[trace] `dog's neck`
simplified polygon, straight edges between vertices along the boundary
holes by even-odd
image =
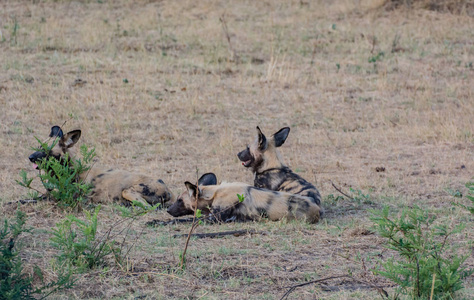
[[[79,180],[83,182],[89,182],[98,175],[100,174],[101,170],[95,166],[94,167],[94,163],[89,169],[79,174],[78,175]]]
[[[265,175],[270,173],[275,172],[277,173],[282,171],[283,170],[288,171],[286,172],[291,171],[289,167],[282,165],[281,167],[273,168],[266,169],[260,172],[256,172],[254,173],[256,177],[261,175]]]
[[[275,149],[275,151],[267,151],[265,159],[254,171],[255,174],[260,174],[266,172],[266,170],[275,169],[280,169],[286,167],[286,166],[283,162],[278,150]]]
[[[83,182],[89,182],[94,178],[101,172],[103,168],[96,166],[96,163],[97,159],[95,159],[88,165],[91,165],[89,169],[78,174],[78,179]],[[76,148],[71,148],[64,154],[65,156],[67,152],[67,154],[69,158],[69,163],[74,169],[74,165],[76,157]]]

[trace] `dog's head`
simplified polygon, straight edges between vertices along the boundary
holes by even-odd
[[[29,160],[32,162],[35,169],[38,169],[38,164],[40,164],[42,160],[49,159],[47,158],[52,157],[60,161],[65,161],[65,157],[66,153],[70,153],[70,149],[76,144],[79,139],[81,135],[81,130],[73,130],[64,135],[62,129],[58,126],[53,126],[50,133],[49,137],[54,139],[52,143],[47,149],[42,149],[33,153],[29,156]]]
[[[215,174],[211,173],[205,173],[198,181],[198,186],[186,181],[185,184],[187,190],[181,194],[173,204],[168,208],[167,212],[175,217],[194,214],[194,210],[197,208],[201,210],[205,214],[209,214],[209,208],[212,204],[212,197],[203,193],[201,186],[217,185],[217,179]],[[197,203],[195,202],[197,197]]]
[[[257,131],[258,135],[254,142],[248,145],[246,149],[238,153],[237,155],[243,166],[247,168],[251,168],[253,172],[258,171],[260,167],[264,165],[265,161],[271,159],[277,159],[276,154],[276,148],[277,148],[284,144],[288,136],[290,129],[289,127],[284,127],[274,134],[269,138],[264,135],[257,125]]]

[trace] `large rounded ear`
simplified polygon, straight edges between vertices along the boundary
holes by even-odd
[[[258,125],[256,128],[258,133],[258,142],[259,150],[266,150],[267,146],[267,140],[265,136],[262,132]]]
[[[278,147],[279,147],[284,144],[289,134],[290,130],[290,128],[289,127],[285,127],[281,129],[273,135],[275,142],[275,146]]]
[[[80,138],[81,134],[81,130],[75,130],[69,132],[61,138],[60,142],[61,146],[63,146],[67,148],[69,148],[75,145]]]
[[[187,181],[186,180],[185,185],[186,187],[189,195],[193,200],[195,199],[197,191],[197,186]]]
[[[217,185],[217,178],[215,174],[213,173],[206,173],[200,177],[198,181],[198,185],[202,186],[213,185]]]
[[[53,126],[51,129],[49,136],[50,137],[57,137],[61,138],[63,137],[63,133],[62,129],[58,126]]]

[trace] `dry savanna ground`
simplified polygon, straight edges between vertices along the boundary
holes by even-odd
[[[166,182],[176,195],[184,190],[183,181],[196,179],[196,173],[215,172],[220,180],[252,183],[252,174],[241,166],[236,156],[255,136],[257,124],[268,135],[287,125],[292,131],[280,151],[287,165],[320,188],[327,214],[319,224],[310,225],[299,222],[269,222],[198,226],[199,233],[250,228],[268,233],[211,239],[191,239],[186,270],[181,273],[176,266],[185,241],[172,235],[187,232],[190,225],[147,227],[146,221],[172,219],[165,211],[156,211],[134,222],[126,242],[133,246],[126,266],[111,265],[78,276],[75,287],[52,296],[58,299],[170,299],[279,299],[291,285],[333,275],[352,273],[357,278],[392,291],[392,284],[369,271],[394,253],[385,249],[383,239],[370,231],[369,209],[380,209],[387,204],[395,214],[403,208],[417,205],[447,222],[467,224],[464,233],[454,238],[467,252],[474,237],[473,216],[452,205],[456,191],[465,193],[464,184],[474,176],[474,20],[464,9],[457,15],[417,7],[388,9],[381,1],[212,1],[5,1],[0,2],[0,151],[0,213],[11,219],[14,209],[7,202],[25,199],[27,191],[14,182],[23,168],[32,176],[36,174],[27,158],[37,144],[34,137],[45,138],[51,126],[64,124],[65,130],[82,129],[82,142],[95,148],[101,164],[156,176]],[[28,273],[38,264],[50,281],[58,274],[51,263],[57,251],[48,243],[50,229],[67,214],[47,203],[22,206],[34,231],[23,236],[22,260]],[[379,293],[366,284],[337,278],[320,284],[300,287],[289,296],[293,299],[374,299]],[[120,218],[116,207],[103,207],[99,216],[99,233],[103,233]],[[474,298],[474,279],[471,275],[458,298]],[[347,194],[363,195],[352,201],[335,190],[331,182]],[[473,254],[465,263],[473,268]]]

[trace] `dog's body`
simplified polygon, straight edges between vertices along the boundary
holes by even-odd
[[[89,196],[93,203],[120,203],[128,205],[133,201],[138,201],[152,205],[159,203],[165,206],[174,200],[174,196],[161,179],[156,179],[145,175],[137,174],[122,170],[98,166],[94,165],[87,171],[79,174],[79,181],[92,184],[93,188]],[[56,159],[61,160],[65,159],[66,153],[70,162],[73,162],[74,154],[74,146],[80,138],[81,130],[72,131],[64,135],[60,127],[54,126],[51,130],[50,137],[60,139],[48,153],[41,151],[31,154],[29,158],[31,162],[35,163],[52,156]]]
[[[180,195],[177,200],[168,210],[170,214],[176,217],[189,214],[193,214],[196,207],[206,214],[212,213],[218,219],[223,221],[230,220],[259,220],[265,216],[274,222],[285,218],[289,220],[295,219],[302,220],[312,223],[318,222],[320,214],[320,208],[308,197],[287,193],[272,191],[256,187],[243,183],[222,183],[218,185],[214,174],[206,173],[198,182],[198,187],[186,181],[187,191]],[[241,203],[237,195],[243,195],[244,199]],[[196,206],[196,193],[198,194]]]
[[[92,202],[114,202],[126,204],[134,200],[143,202],[143,198],[148,204],[153,205],[159,203],[164,207],[172,200],[173,196],[161,179],[157,179],[141,174],[132,173],[127,171],[114,169],[109,169],[94,165],[88,173],[81,174],[80,179],[87,183],[91,183],[94,187],[90,195]]]
[[[311,198],[313,203],[319,206],[321,205],[321,195],[314,185],[310,183],[297,174],[293,172],[290,168],[283,164],[282,160],[277,150],[285,141],[290,131],[289,127],[282,128],[271,137],[267,139],[257,126],[258,136],[256,140],[244,150],[238,153],[238,157],[244,166],[251,169],[255,175],[254,180],[255,187],[305,196]],[[320,209],[321,215],[323,214],[322,208]]]

